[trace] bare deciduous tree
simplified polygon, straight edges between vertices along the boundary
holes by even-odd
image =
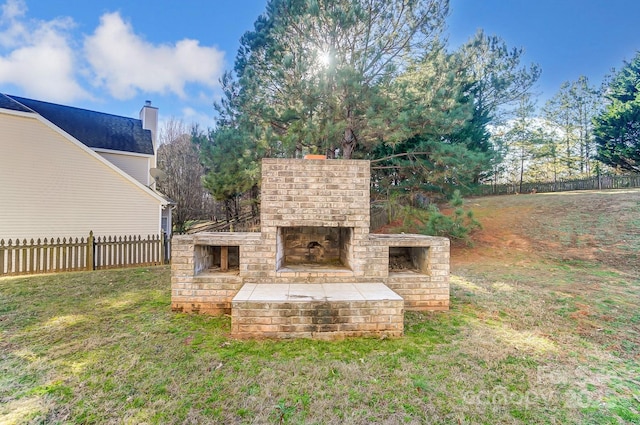
[[[157,181],[157,189],[171,199],[176,205],[173,211],[173,223],[177,233],[182,233],[185,228],[185,223],[190,220],[210,218],[213,207],[213,200],[208,192],[203,188],[202,179],[205,172],[199,157],[199,147],[191,141],[191,131],[183,121],[172,117],[162,127],[159,134],[160,143],[157,160],[158,166],[165,174]]]

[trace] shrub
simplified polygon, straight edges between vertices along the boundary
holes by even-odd
[[[453,209],[453,215],[444,215],[435,205],[431,204],[428,209],[429,214],[425,224],[419,229],[421,233],[436,236],[444,236],[453,239],[463,241],[468,244],[471,244],[470,235],[474,230],[481,228],[481,224],[474,218],[472,210],[465,210],[463,206],[464,202],[459,190],[455,190],[449,204]]]

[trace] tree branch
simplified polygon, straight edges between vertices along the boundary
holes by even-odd
[[[406,153],[402,153],[391,155],[386,157],[373,160],[370,161],[370,163],[375,163],[384,161],[399,157],[407,156],[422,155],[427,155],[431,153],[432,152],[404,152]]]

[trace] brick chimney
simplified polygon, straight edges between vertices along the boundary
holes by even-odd
[[[156,160],[158,143],[157,142],[158,120],[158,108],[151,106],[151,101],[147,100],[144,105],[140,111],[139,117],[142,122],[143,129],[150,130],[153,144],[154,156],[151,167],[157,167],[157,162]]]

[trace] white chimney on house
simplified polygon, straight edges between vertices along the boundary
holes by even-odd
[[[147,100],[141,110],[139,116],[142,123],[143,129],[150,130],[153,144],[154,156],[151,167],[157,167],[157,162],[156,160],[158,143],[157,142],[158,120],[158,108],[151,106],[151,101]]]

